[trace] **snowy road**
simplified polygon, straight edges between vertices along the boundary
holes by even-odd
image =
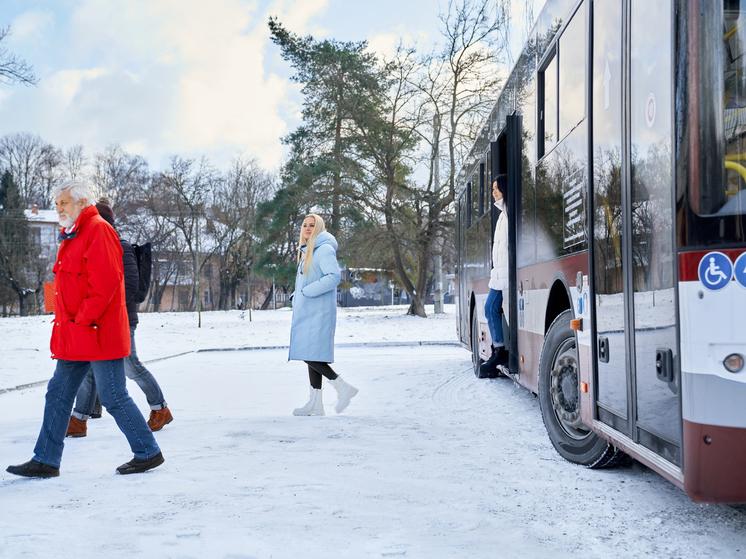
[[[479,380],[472,375],[468,352],[452,346],[338,347],[335,368],[361,390],[345,414],[333,415],[333,389],[325,389],[326,417],[297,418],[290,413],[308,397],[304,364],[287,361],[284,349],[198,353],[161,361],[150,366],[163,388],[176,420],[156,435],[167,463],[146,474],[124,477],[113,474],[115,467],[129,458],[128,446],[109,415],[89,422],[89,437],[67,441],[60,478],[34,481],[0,473],[0,557],[97,557],[326,558],[659,557],[736,558],[746,556],[746,516],[731,507],[694,505],[682,491],[641,465],[615,470],[590,471],[565,462],[554,451],[544,431],[537,399],[507,379]],[[44,386],[0,394],[0,456],[3,465],[29,460],[40,423]],[[130,392],[143,410],[147,409],[142,393],[130,382]]]

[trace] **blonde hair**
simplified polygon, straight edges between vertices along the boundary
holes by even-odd
[[[307,275],[312,264],[313,254],[316,240],[319,234],[325,231],[325,227],[323,219],[318,214],[307,214],[304,220],[310,217],[313,217],[315,221],[313,231],[307,241],[303,238],[303,231],[302,226],[299,236],[299,240],[297,256],[297,261],[299,265],[303,260],[303,273]],[[305,256],[304,260],[301,249],[304,245],[306,247]]]

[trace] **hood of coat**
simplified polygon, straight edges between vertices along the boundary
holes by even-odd
[[[335,252],[336,252],[338,248],[338,244],[334,236],[326,231],[324,231],[318,235],[315,242],[314,250],[319,247],[327,244],[331,245]],[[305,246],[301,247],[301,252],[305,253],[306,247]]]

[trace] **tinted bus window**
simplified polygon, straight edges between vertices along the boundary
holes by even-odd
[[[699,125],[689,133],[699,135],[699,152],[693,155],[699,159],[699,177],[689,185],[689,191],[679,201],[679,212],[684,214],[685,221],[679,232],[679,243],[684,246],[698,247],[746,242],[746,26],[742,24],[746,13],[746,0],[725,0],[705,4],[700,15],[700,37],[708,37],[709,41],[699,46],[699,82],[713,85],[699,89]]]
[[[471,205],[471,183],[467,183],[465,191],[465,198],[464,202],[465,217],[464,222],[467,228],[470,227],[474,220]]]
[[[472,175],[472,215],[473,217],[471,223],[472,225],[476,223],[481,215],[479,203],[480,199],[480,185],[479,174],[475,171]]]
[[[486,170],[484,164],[480,164],[479,167],[479,214],[480,216],[484,214],[486,205],[485,200],[485,174]]]
[[[536,87],[535,70],[536,66],[535,47],[535,42],[532,38],[525,48],[518,65],[522,68],[521,79],[517,84],[516,92],[518,111],[522,116],[522,170],[520,212],[520,219],[518,223],[518,239],[517,264],[519,268],[535,263],[535,212],[534,163],[536,159]]]
[[[543,73],[543,101],[541,109],[541,116],[543,127],[543,149],[540,149],[541,156],[552,149],[558,140],[557,115],[557,56],[555,56],[547,66]]]
[[[560,37],[559,44],[559,138],[563,137],[583,119],[585,115],[586,35],[586,25],[585,8],[582,4]]]

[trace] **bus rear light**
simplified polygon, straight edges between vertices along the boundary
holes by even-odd
[[[571,329],[578,331],[582,331],[582,319],[572,319],[570,322]]]
[[[729,355],[725,358],[723,363],[726,370],[732,373],[736,373],[740,372],[743,368],[744,364],[744,358],[742,355],[735,353]]]
[[[588,392],[588,384],[585,382],[581,382],[580,384],[580,388],[581,392],[586,393]]]
[[[524,356],[522,354],[520,357],[520,361],[522,364],[525,360]]]

